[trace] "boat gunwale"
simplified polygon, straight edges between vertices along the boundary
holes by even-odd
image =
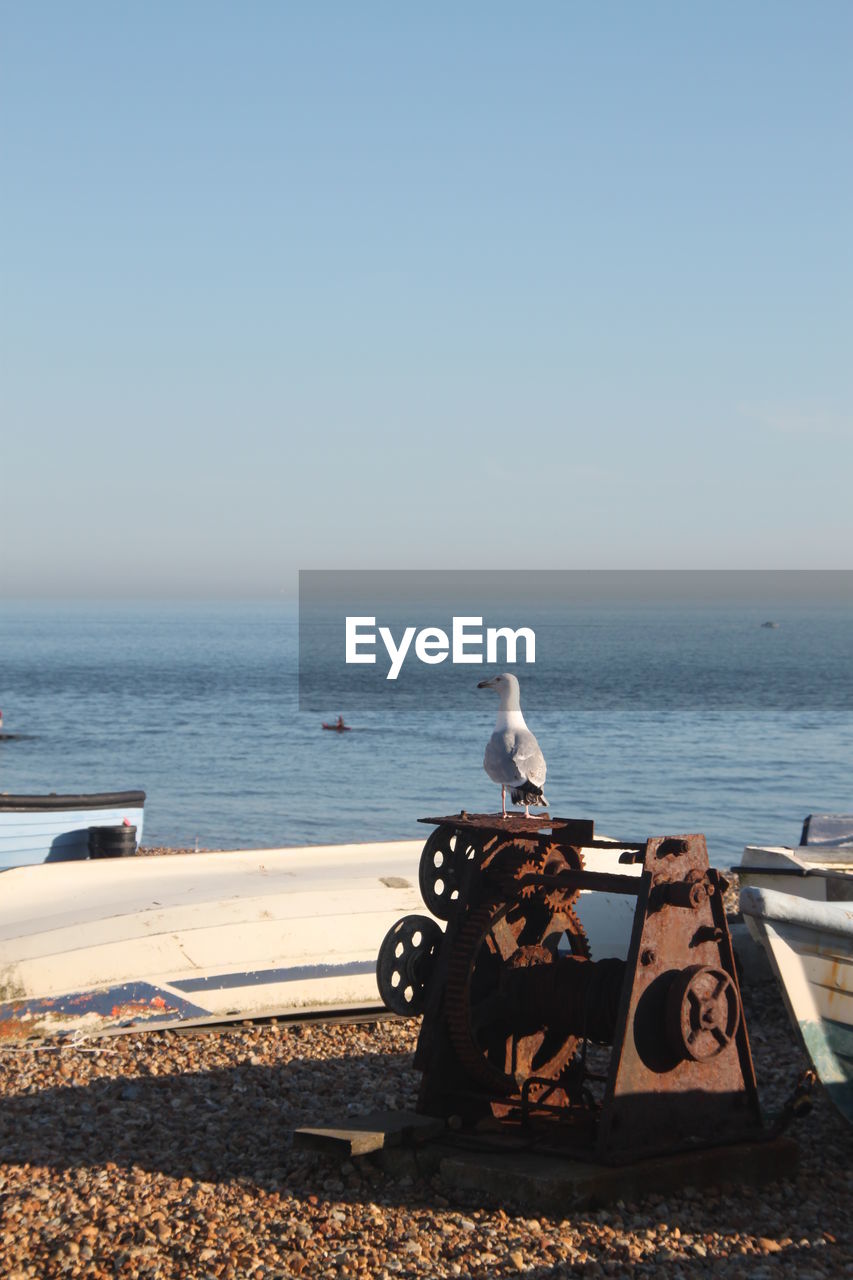
[[[775,865],[766,866],[750,864],[740,864],[730,870],[739,877],[743,875],[768,876],[773,877],[818,877],[828,879],[848,879],[853,878],[853,867],[844,867],[838,868],[821,866],[787,865]]]
[[[741,889],[739,904],[742,913],[752,919],[772,925],[777,931],[788,927],[797,928],[824,936],[834,935],[847,938],[853,936],[853,904],[845,901],[814,901],[797,895],[755,885],[748,885]]]
[[[146,797],[145,791],[139,790],[106,793],[27,795],[0,794],[0,813],[26,812],[77,811],[126,807],[143,808]]]

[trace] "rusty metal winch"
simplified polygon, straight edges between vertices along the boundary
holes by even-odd
[[[420,890],[431,915],[404,917],[384,938],[377,964],[378,987],[387,1006],[398,1013],[424,1015],[414,1064],[423,1073],[418,1110],[461,1127],[544,1134],[548,1142],[587,1158],[613,1164],[651,1154],[742,1141],[763,1135],[754,1072],[722,894],[726,881],[709,863],[703,835],[667,836],[626,844],[595,838],[592,821],[551,818],[532,819],[463,814],[424,821],[434,825],[420,860]],[[633,924],[625,958],[593,955],[575,907],[581,890],[635,897]],[[596,862],[612,861],[615,848],[621,864],[641,864],[641,873],[596,870]]]

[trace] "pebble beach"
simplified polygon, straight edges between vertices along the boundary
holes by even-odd
[[[419,1079],[412,1066],[418,1020],[381,1020],[347,1024],[246,1023],[224,1029],[153,1032],[70,1043],[55,1041],[0,1048],[0,1274],[7,1280],[62,1277],[159,1277],[186,1280],[282,1280],[286,1277],[529,1277],[599,1276],[801,1278],[853,1276],[850,1223],[853,1135],[818,1091],[812,1112],[789,1130],[801,1149],[798,1175],[760,1188],[736,1184],[660,1196],[652,1187],[642,1200],[557,1216],[485,1206],[469,1194],[456,1193],[437,1176],[389,1175],[368,1157],[344,1162],[293,1148],[292,1129],[347,1114],[414,1107]],[[762,1103],[769,1113],[780,1106],[805,1065],[773,983],[757,983],[743,990]]]

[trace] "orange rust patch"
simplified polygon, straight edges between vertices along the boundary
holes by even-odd
[[[149,1001],[143,999],[129,1002],[119,1005],[114,1005],[111,1010],[111,1017],[121,1019],[138,1017],[143,1018],[152,1014],[152,1005],[158,1011],[162,1010],[176,1012],[178,1010],[170,1010],[163,999],[156,996]]]
[[[37,1032],[32,1023],[28,1024],[18,1019],[13,1016],[0,1022],[0,1040],[20,1040],[25,1039]]]

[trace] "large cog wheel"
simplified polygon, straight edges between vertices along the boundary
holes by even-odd
[[[472,911],[457,935],[449,968],[446,993],[446,1006],[449,1032],[460,1061],[475,1079],[499,1094],[517,1093],[530,1075],[556,1081],[575,1055],[580,1040],[549,1025],[530,1026],[529,1018],[519,1017],[508,991],[508,976],[516,969],[555,962],[561,941],[565,938],[573,955],[588,959],[590,954],[587,936],[571,906],[562,906],[556,913],[540,898],[486,903]]]

